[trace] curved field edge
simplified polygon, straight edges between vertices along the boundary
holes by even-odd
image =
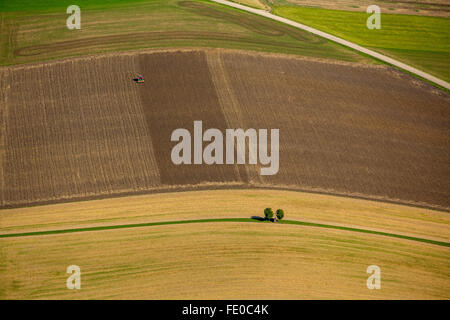
[[[76,202],[15,209],[0,210],[0,233],[6,235],[69,229],[79,229],[128,225],[136,225],[162,223],[169,221],[184,221],[216,219],[240,219],[263,215],[264,207],[271,207],[275,210],[282,207],[286,212],[285,219],[301,221],[307,223],[336,226],[345,228],[366,229],[374,232],[399,234],[405,236],[429,239],[440,242],[450,242],[450,217],[448,213],[412,207],[365,200],[300,192],[273,190],[220,190],[196,191],[145,195]]]
[[[110,230],[116,229],[149,227],[156,226],[181,224],[204,223],[231,222],[252,223],[264,223],[264,222],[249,218],[223,218],[221,219],[210,219],[188,220],[157,222],[152,222],[137,224],[118,225],[102,226],[86,228],[55,230],[41,231],[24,233],[6,234],[0,234],[0,238],[22,237],[47,235],[62,234],[78,232],[86,232]],[[314,223],[292,220],[282,220],[277,223],[284,224],[313,227],[321,228],[334,229],[345,231],[363,233],[381,236],[398,238],[401,239],[427,243],[440,246],[450,247],[450,243],[421,238],[414,237],[396,234],[362,229],[339,226]]]
[[[118,229],[105,232],[88,232],[43,236],[0,239],[2,245],[0,265],[1,297],[9,299],[121,299],[346,299],[448,299],[449,277],[448,248],[429,244],[358,233],[344,232],[340,230],[281,224],[228,222],[174,225],[162,225],[157,227],[134,229]],[[66,290],[66,267],[72,263],[81,267],[81,290]],[[367,290],[367,266],[377,264],[382,269],[382,290]]]

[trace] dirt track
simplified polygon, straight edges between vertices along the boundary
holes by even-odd
[[[1,108],[3,137],[1,207],[24,206],[38,203],[164,190],[181,190],[194,187],[235,187],[247,185],[312,190],[410,203],[444,209],[450,209],[450,154],[450,97],[429,85],[389,68],[314,61],[274,55],[215,50],[198,50],[155,53],[108,55],[4,69],[7,75],[1,83],[5,101]],[[192,129],[193,120],[203,120],[205,128],[280,128],[280,172],[275,176],[260,177],[256,166],[174,166],[169,159],[171,150],[170,133],[177,128]],[[143,85],[137,85],[131,80],[138,71],[147,79]]]

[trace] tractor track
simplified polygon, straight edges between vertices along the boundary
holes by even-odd
[[[49,53],[55,53],[55,51],[70,51],[76,48],[81,48],[96,47],[105,44],[113,43],[116,44],[121,43],[125,44],[133,42],[135,44],[138,42],[149,44],[149,41],[158,41],[159,44],[163,40],[171,41],[198,40],[223,41],[239,43],[246,43],[258,45],[269,45],[275,48],[279,47],[294,48],[302,48],[301,43],[294,45],[281,41],[266,41],[232,35],[226,33],[212,32],[187,32],[178,31],[174,32],[158,32],[138,33],[108,36],[94,37],[84,39],[64,41],[40,45],[23,47],[13,51],[16,56],[32,56],[43,55]]]
[[[36,56],[67,51],[71,51],[75,49],[99,47],[106,44],[130,44],[139,45],[140,43],[150,46],[153,41],[159,44],[165,40],[172,42],[175,41],[179,42],[187,40],[210,41],[219,41],[235,43],[246,43],[254,45],[259,45],[270,46],[274,48],[283,48],[300,49],[304,47],[303,43],[322,43],[326,41],[282,24],[275,24],[271,21],[263,19],[253,15],[249,16],[243,14],[239,12],[223,12],[205,4],[189,1],[180,1],[177,5],[192,11],[201,16],[206,16],[231,22],[257,34],[265,36],[273,37],[273,39],[261,39],[246,37],[228,33],[203,31],[163,31],[132,33],[84,38],[80,39],[55,42],[18,48],[14,50],[14,56]],[[288,36],[299,41],[294,45],[286,41],[279,40],[284,36]]]

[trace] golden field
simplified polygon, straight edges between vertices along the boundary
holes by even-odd
[[[445,241],[450,241],[450,215],[445,212],[380,202],[301,192],[258,189],[260,190],[216,190],[164,193],[75,202],[2,210],[0,216],[0,234],[88,227],[104,225],[114,225],[150,222],[216,218],[249,218],[255,215],[263,216],[264,208],[270,206],[275,210],[282,207],[287,213],[286,219],[323,223],[383,231]]]
[[[109,299],[322,299],[449,299],[450,256],[448,248],[337,231],[285,225],[225,223],[179,225],[50,236],[1,239],[2,251],[0,280],[2,284],[1,299]],[[81,287],[79,291],[66,289],[66,267],[73,264],[81,267]],[[381,290],[367,290],[366,285],[366,268],[374,263],[381,268]]]
[[[157,226],[139,228],[0,239],[0,299],[60,299],[140,298],[147,299],[337,299],[450,299],[450,248],[405,240],[338,230],[281,224],[216,222],[193,224]],[[147,195],[3,210],[0,219],[0,234],[30,231],[64,229],[92,226],[227,217],[248,217],[262,214],[262,204],[275,208],[282,207],[286,212],[286,219],[323,222],[331,224],[359,227],[446,241],[450,238],[448,213],[378,202],[297,192],[268,190],[218,190]],[[373,263],[381,268],[382,290],[367,290],[366,285],[366,268]],[[67,290],[66,285],[66,267],[73,264],[81,267],[81,290]]]

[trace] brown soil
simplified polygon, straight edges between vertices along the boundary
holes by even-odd
[[[393,0],[289,0],[286,2],[307,7],[318,7],[328,9],[354,11],[366,11],[367,7],[371,5],[378,5],[383,13],[400,14],[421,15],[443,17],[450,17],[450,2],[447,0],[405,0],[401,1]],[[270,3],[278,3],[278,0],[266,0]]]
[[[449,139],[450,101],[448,95],[435,95],[428,87],[393,69],[356,67],[337,64],[313,63],[304,60],[286,59],[275,59],[265,56],[234,54],[222,54],[220,57],[228,78],[229,89],[240,110],[240,117],[247,128],[280,128],[280,170],[277,175],[261,177],[264,184],[319,187],[324,189],[379,196],[386,199],[412,200],[446,206],[450,204],[449,200],[450,184],[448,180],[450,173]]]
[[[206,54],[202,52],[178,52],[173,53],[159,53],[139,56],[141,72],[149,76],[145,85],[138,87],[153,145],[157,146],[155,154],[161,178],[161,184],[177,185],[194,184],[209,182],[224,182],[239,181],[232,165],[212,166],[204,164],[200,165],[174,165],[171,160],[171,149],[175,143],[170,142],[170,138],[173,131],[179,128],[187,128],[193,136],[193,124],[195,120],[203,120],[203,128],[217,128],[223,132],[227,127],[210,74],[206,60]],[[183,69],[188,72],[179,72]]]
[[[8,101],[5,107],[8,111],[3,127],[6,131],[3,167],[3,177],[2,204],[25,204],[36,201],[64,199],[74,197],[84,197],[121,191],[146,189],[159,184],[159,174],[155,167],[152,145],[136,86],[132,79],[133,71],[138,69],[133,57],[111,57],[102,59],[89,59],[84,61],[60,63],[55,64],[50,67],[26,67],[10,72],[7,94]]]
[[[246,186],[312,190],[420,205],[448,210],[450,206],[450,154],[450,95],[390,68],[325,62],[274,55],[249,53],[225,50],[187,50],[162,53],[117,54],[2,69],[1,96],[1,152],[1,206],[6,207],[166,190]],[[192,130],[194,120],[202,120],[205,128],[280,128],[280,170],[277,175],[260,177],[258,167],[233,165],[211,166],[174,166],[170,160],[170,152],[175,143],[170,142],[171,132],[178,127]],[[146,83],[136,84],[132,80],[137,73],[143,73]]]

